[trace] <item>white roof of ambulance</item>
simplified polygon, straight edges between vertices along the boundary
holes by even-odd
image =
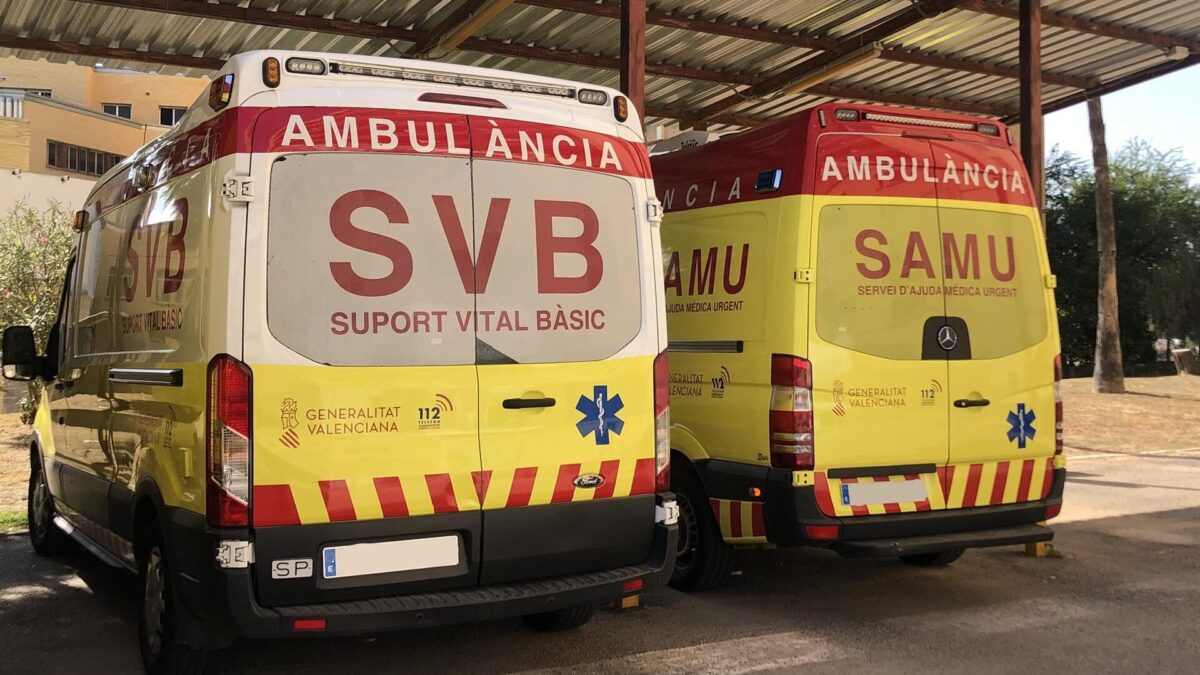
[[[231,100],[222,110],[245,104],[253,97],[266,92],[275,95],[271,106],[311,105],[312,90],[327,89],[328,97],[322,92],[322,106],[379,107],[379,100],[369,93],[384,89],[422,93],[441,93],[467,95],[500,100],[506,108],[487,108],[487,116],[528,120],[574,127],[611,134],[640,143],[644,142],[641,123],[632,104],[625,122],[615,120],[612,102],[621,92],[608,87],[504,70],[465,66],[420,60],[335,53],[277,50],[259,50],[236,54],[215,74],[235,74]],[[328,63],[335,63],[450,74],[489,80],[505,80],[513,82],[602,91],[607,94],[609,103],[602,105],[584,104],[571,97],[445,83],[329,72]],[[130,155],[99,178],[96,185],[101,185],[115,173],[123,171],[149,148],[165,143],[217,115],[208,104],[207,88],[190,107],[184,117],[175,127]],[[284,65],[289,58],[320,59],[328,65],[324,75],[312,75],[286,72]],[[411,109],[479,113],[479,107],[420,101],[413,96]],[[268,56],[279,59],[282,73],[279,87],[271,88],[262,81],[262,63]],[[255,105],[266,105],[267,101],[255,101]]]

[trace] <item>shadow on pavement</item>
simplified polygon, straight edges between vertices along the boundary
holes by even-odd
[[[1157,641],[1196,646],[1196,601],[1200,599],[1200,508],[1068,523],[1056,528],[1056,558],[1034,559],[1013,548],[972,551],[948,569],[913,568],[891,560],[844,560],[827,551],[804,549],[739,551],[738,574],[719,590],[694,596],[663,588],[647,594],[641,609],[622,612],[607,610],[584,628],[565,634],[536,634],[514,620],[363,637],[238,643],[218,656],[221,673],[500,672],[584,664],[629,654],[787,631],[816,634],[874,658],[912,650],[912,659],[934,658],[948,641],[989,637],[980,650],[1009,649],[1008,664],[1049,665],[1046,653],[1022,652],[1021,642],[1006,644],[1009,633],[1054,634],[1058,650],[1075,653],[1073,664],[1106,663],[1105,650],[1118,649],[1129,659],[1137,655],[1140,643],[1128,641],[1130,621],[1154,628]],[[5,673],[48,672],[62,673],[139,672],[135,631],[136,582],[79,552],[51,560],[35,557],[24,538],[0,537],[0,653],[6,654]],[[955,658],[972,657],[970,649]]]

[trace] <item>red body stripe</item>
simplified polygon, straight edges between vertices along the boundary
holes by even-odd
[[[538,471],[537,467],[524,467],[515,469],[512,485],[506,505],[507,508],[525,506],[529,504],[536,477]]]
[[[1050,493],[1054,479],[1054,471],[1052,459],[1045,459],[1045,473],[1042,490],[1041,499],[1047,498]]]
[[[852,516],[864,516],[869,515],[868,507],[864,505],[851,505]],[[859,480],[854,477],[849,477],[841,480],[842,484],[856,484]]]
[[[256,527],[263,527],[289,525],[295,525],[300,523],[296,506],[290,485],[284,484],[275,485],[255,485],[253,493],[253,519]]]
[[[1031,485],[1034,468],[1035,460],[1028,459],[1023,462],[1022,467],[1017,497],[1017,502],[1022,502],[1029,501],[1029,493]]]
[[[741,501],[730,501],[730,535],[733,537],[742,537],[741,505]]]
[[[519,120],[475,118],[469,121],[459,114],[382,108],[312,107],[275,108],[242,106],[226,109],[206,121],[158,146],[153,153],[140,155],[138,165],[148,167],[156,178],[154,189],[171,179],[193,172],[221,158],[240,152],[381,152],[371,148],[370,119],[385,119],[395,124],[396,147],[385,151],[394,154],[415,154],[414,141],[407,133],[407,122],[412,121],[422,142],[431,141],[436,145],[430,154],[448,156],[470,155],[479,159],[525,162],[637,177],[650,177],[650,165],[644,144],[605,134],[569,127]],[[142,194],[131,168],[110,178],[93,192],[92,201],[85,207],[93,216]],[[540,133],[547,146],[556,143],[564,159],[557,153],[546,153],[544,163],[514,150],[512,160],[502,155],[487,157],[493,128],[497,128],[512,149],[519,149],[521,131],[533,137]],[[330,146],[324,136],[324,117],[330,116],[339,130],[353,126],[361,144],[353,148]],[[299,117],[314,145],[296,140],[286,145],[282,142],[293,115]],[[450,145],[447,127],[453,127],[454,149]]]
[[[1003,502],[1010,462],[998,462],[996,474],[991,497],[990,504],[1000,504]]]
[[[765,528],[763,516],[763,503],[755,502],[751,504],[752,535],[758,537],[765,536]]]
[[[830,493],[828,479],[825,473],[817,473],[815,483],[815,489],[818,506],[820,510],[823,514],[832,516],[836,514]]]
[[[565,464],[560,466],[551,501],[553,503],[559,503],[571,501],[574,495],[575,487],[573,481],[578,477],[582,464],[576,463],[574,464]]]
[[[948,502],[950,496],[953,483],[953,479],[955,472],[955,465],[945,465],[947,466],[938,467],[937,471],[944,501]]]
[[[400,479],[394,476],[378,477],[374,479],[374,484],[384,517],[403,517],[408,516],[409,512]]]
[[[978,491],[982,470],[982,464],[971,464],[969,468],[967,482],[963,500],[963,507],[972,507],[976,505]]]
[[[721,508],[721,504],[720,500],[714,498],[710,498],[710,505],[712,509],[715,520],[716,520],[719,527],[721,516],[720,510]]]
[[[599,474],[603,478],[603,482],[594,490],[594,499],[604,499],[611,498],[615,491],[620,462],[619,460],[608,460],[601,463]]]
[[[482,505],[486,496],[492,475],[492,470],[484,471],[472,471],[472,477],[479,503]]]
[[[884,509],[886,514],[896,514],[901,513],[901,509],[899,503],[887,503],[883,504]],[[890,482],[890,478],[886,476],[878,476],[874,477],[874,483],[883,483]]]
[[[633,480],[631,488],[631,495],[650,494],[655,492],[655,462],[654,458],[643,458],[636,461]]]
[[[330,480],[328,481],[319,481],[319,485],[330,522],[352,521],[357,519],[347,484],[345,480]]]
[[[435,513],[453,513],[459,510],[450,474],[443,473],[441,474],[429,474],[425,476],[426,481]]]

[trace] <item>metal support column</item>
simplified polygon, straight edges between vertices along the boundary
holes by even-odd
[[[1020,123],[1021,152],[1031,181],[1030,190],[1039,209],[1044,208],[1044,128],[1042,106],[1042,77],[1040,43],[1041,31],[1041,0],[1020,0],[1019,17]]]
[[[644,120],[645,102],[645,41],[646,7],[645,0],[621,0],[621,26],[620,61],[621,70],[620,87],[637,111],[640,118]]]

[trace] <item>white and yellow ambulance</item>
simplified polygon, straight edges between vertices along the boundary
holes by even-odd
[[[652,158],[665,218],[663,239],[667,314],[670,333],[673,479],[681,511],[680,546],[673,583],[687,589],[718,585],[730,568],[731,545],[821,545],[851,556],[896,556],[912,564],[948,565],[967,548],[1049,540],[1053,531],[1037,524],[1058,514],[1063,488],[1059,348],[1053,289],[1034,192],[1005,127],[987,119],[863,105],[825,105],[753,131]]]
[[[55,326],[41,357],[26,326],[5,330],[5,375],[46,381],[31,449],[30,514],[34,548],[50,554],[72,538],[109,563],[140,573],[144,586],[140,633],[146,665],[155,672],[182,668],[235,638],[349,633],[523,614],[536,628],[562,629],[586,622],[596,605],[632,594],[670,574],[675,547],[675,504],[669,494],[665,338],[657,203],[639,119],[619,92],[559,80],[421,61],[264,50],[233,57],[178,126],[102,176],[75,223],[79,233]]]

